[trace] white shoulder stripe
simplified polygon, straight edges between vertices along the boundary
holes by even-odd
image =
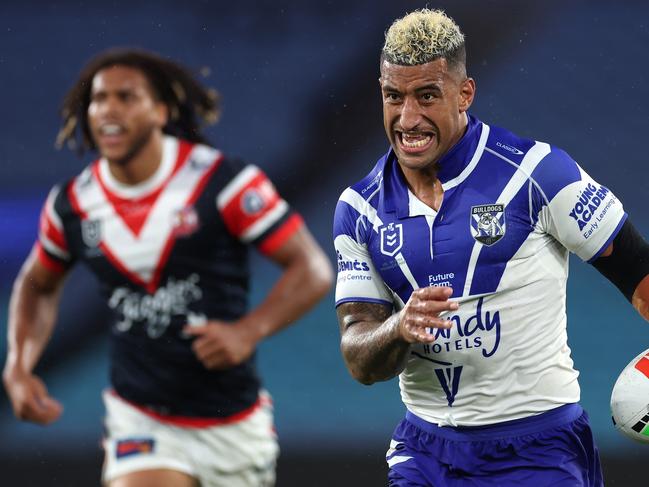
[[[59,232],[63,232],[63,226],[60,218],[54,208],[54,202],[56,198],[60,192],[60,188],[57,186],[50,191],[45,204],[45,212],[49,220],[53,225]]]
[[[39,232],[39,240],[44,249],[48,252],[66,261],[70,259],[70,254],[52,241],[42,232]]]
[[[532,179],[531,175],[538,164],[550,153],[551,149],[548,144],[540,142],[536,142],[534,146],[528,151],[521,162],[520,166],[506,157],[486,147],[485,151],[501,159],[517,168],[514,174],[494,203],[506,205],[511,201],[525,183]],[[476,242],[473,247],[467,271],[467,275],[463,292],[463,296],[469,295],[478,259],[483,246],[480,242]]]
[[[340,200],[348,204],[359,213],[367,218],[372,225],[375,232],[378,232],[379,227],[383,224],[377,213],[376,209],[374,208],[366,201],[357,192],[350,188],[348,188],[341,194]]]
[[[483,154],[490,131],[490,127],[486,124],[483,123],[481,135],[476,149],[470,162],[458,176],[442,184],[443,190],[446,191],[462,183],[471,173],[477,165]]]
[[[287,202],[284,200],[280,200],[275,206],[275,207],[259,220],[249,227],[241,236],[241,240],[245,242],[250,242],[254,240],[262,234],[278,221],[281,217],[285,215],[289,208]]]
[[[218,209],[221,210],[251,181],[260,173],[259,168],[253,165],[248,165],[233,178],[220,192],[216,200]]]
[[[389,467],[392,467],[397,464],[402,463],[413,458],[412,456],[403,456],[395,455],[388,459],[387,462]]]

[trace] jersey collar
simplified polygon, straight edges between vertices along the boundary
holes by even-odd
[[[107,190],[118,197],[126,199],[135,199],[144,197],[158,190],[169,178],[175,169],[179,143],[177,138],[169,136],[164,136],[163,141],[162,159],[154,174],[144,181],[135,185],[130,185],[122,183],[113,176],[110,170],[108,161],[102,157],[98,162],[98,169],[99,175]]]
[[[470,163],[479,143],[483,124],[476,118],[469,114],[467,129],[463,136],[437,163],[439,167],[438,177],[443,184],[456,178]],[[386,212],[396,212],[398,218],[404,218],[410,216],[409,193],[408,187],[393,150],[391,148],[385,158],[383,185],[383,190],[381,194],[383,206]]]

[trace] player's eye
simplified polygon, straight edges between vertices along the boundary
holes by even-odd
[[[107,94],[99,92],[101,93],[93,93],[91,96],[91,101],[94,102],[101,102],[105,100],[106,99],[106,95]]]

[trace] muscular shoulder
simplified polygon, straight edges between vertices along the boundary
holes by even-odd
[[[339,198],[334,215],[334,236],[345,234],[356,239],[360,238],[359,231],[374,224],[378,199],[382,185],[385,166],[389,152],[378,160],[373,169],[362,179],[344,190]]]
[[[70,217],[76,217],[76,213],[70,199],[70,189],[71,187],[79,176],[76,176],[61,182],[52,187],[48,195],[45,205],[45,211],[52,215],[55,218],[59,218],[64,223],[69,220]]]
[[[518,167],[533,183],[537,190],[541,192],[546,202],[552,199],[561,189],[582,178],[582,172],[579,166],[569,154],[562,149],[545,142],[519,136],[505,129],[497,127],[491,127],[491,133],[486,147],[501,160]]]

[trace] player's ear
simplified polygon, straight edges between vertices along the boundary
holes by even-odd
[[[476,87],[475,82],[472,78],[466,78],[460,83],[459,98],[459,109],[461,113],[467,111],[471,105],[473,101],[475,94]]]
[[[154,108],[155,112],[155,117],[158,122],[158,124],[161,128],[165,126],[169,120],[169,108],[166,103],[161,101],[157,101]]]

